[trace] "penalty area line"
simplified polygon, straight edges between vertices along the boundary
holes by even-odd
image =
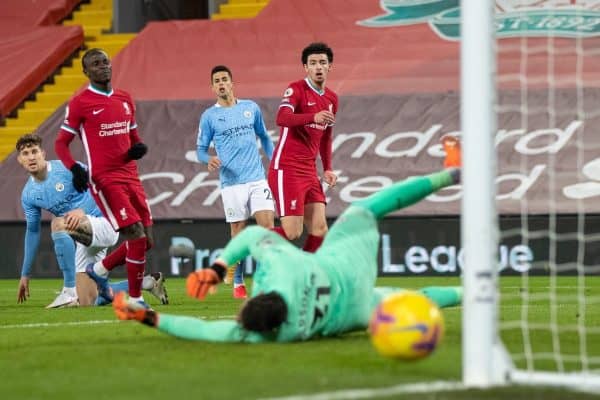
[[[427,393],[439,391],[447,391],[466,390],[466,387],[461,382],[455,381],[436,381],[432,382],[427,382],[407,384],[402,384],[390,387],[383,388],[355,389],[309,394],[288,396],[281,397],[263,398],[259,400],[340,400],[369,399],[375,397],[379,397],[392,396],[400,394],[406,394]]]

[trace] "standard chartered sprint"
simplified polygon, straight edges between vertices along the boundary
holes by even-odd
[[[99,136],[105,137],[106,136],[111,136],[123,134],[128,134],[130,131],[129,127],[130,121],[118,121],[111,123],[104,123],[100,124]]]
[[[382,273],[399,273],[412,274],[437,273],[451,275],[458,273],[462,270],[464,263],[464,258],[463,249],[456,246],[442,245],[429,249],[423,246],[416,245],[408,247],[404,254],[404,263],[393,263],[397,260],[392,260],[391,243],[390,235],[382,233],[381,237]],[[517,272],[524,272],[529,270],[534,257],[533,252],[529,246],[525,245],[519,245],[511,246],[501,245],[499,248],[499,270],[511,269]]]

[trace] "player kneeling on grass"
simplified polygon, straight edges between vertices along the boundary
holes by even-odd
[[[99,261],[106,255],[107,249],[118,241],[118,234],[103,216],[88,191],[78,192],[72,185],[72,173],[58,160],[46,160],[41,137],[33,134],[27,134],[18,139],[16,144],[17,160],[30,175],[23,190],[21,200],[27,223],[25,238],[25,251],[18,291],[17,303],[23,303],[29,296],[29,284],[31,267],[39,246],[40,239],[41,211],[46,210],[55,215],[50,224],[56,257],[64,279],[64,287],[57,297],[47,308],[82,305],[106,304],[110,300],[99,297],[95,283],[85,273],[86,265]],[[165,305],[168,301],[161,272],[145,276],[143,283],[144,288],[152,293]],[[127,281],[110,284],[114,293],[127,289]]]
[[[201,300],[221,283],[228,267],[250,255],[260,264],[255,274],[251,298],[244,303],[236,320],[206,321],[195,318],[163,314],[145,310],[125,298],[124,294],[116,297],[113,306],[119,319],[135,319],[171,335],[183,338],[219,342],[260,342],[271,341],[286,342],[304,340],[317,336],[330,336],[366,328],[373,310],[383,298],[398,289],[374,287],[377,275],[377,256],[379,240],[377,221],[389,213],[413,204],[440,189],[460,182],[460,169],[456,166],[427,176],[415,177],[395,184],[353,204],[338,218],[329,231],[320,249],[314,254],[302,251],[275,233],[258,226],[248,227],[230,241],[212,267],[191,273],[187,281],[187,293]],[[420,290],[441,308],[461,303],[462,292],[459,287],[431,287]],[[458,152],[459,146],[454,145],[449,153]]]

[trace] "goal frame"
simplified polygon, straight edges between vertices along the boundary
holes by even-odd
[[[461,208],[461,239],[465,253],[465,262],[462,277],[463,290],[462,339],[462,368],[463,384],[467,387],[486,387],[510,384],[518,384],[566,387],[583,391],[600,392],[600,380],[597,375],[578,372],[569,373],[519,370],[515,366],[500,339],[499,326],[498,249],[499,242],[498,215],[496,208],[496,170],[495,134],[497,130],[496,105],[496,50],[494,12],[495,0],[461,0],[461,41],[460,45],[461,83],[461,123],[463,159],[462,171],[463,193]]]

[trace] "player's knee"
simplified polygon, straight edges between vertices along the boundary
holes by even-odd
[[[297,239],[301,236],[303,231],[302,227],[298,228],[300,229],[286,228],[288,229],[284,228],[284,231],[289,241]]]
[[[65,219],[62,217],[53,217],[51,221],[51,231],[53,232],[64,231],[66,230],[66,226]]]
[[[324,237],[328,231],[328,229],[327,224],[318,224],[320,225],[313,226],[309,234],[314,235],[312,236]]]

